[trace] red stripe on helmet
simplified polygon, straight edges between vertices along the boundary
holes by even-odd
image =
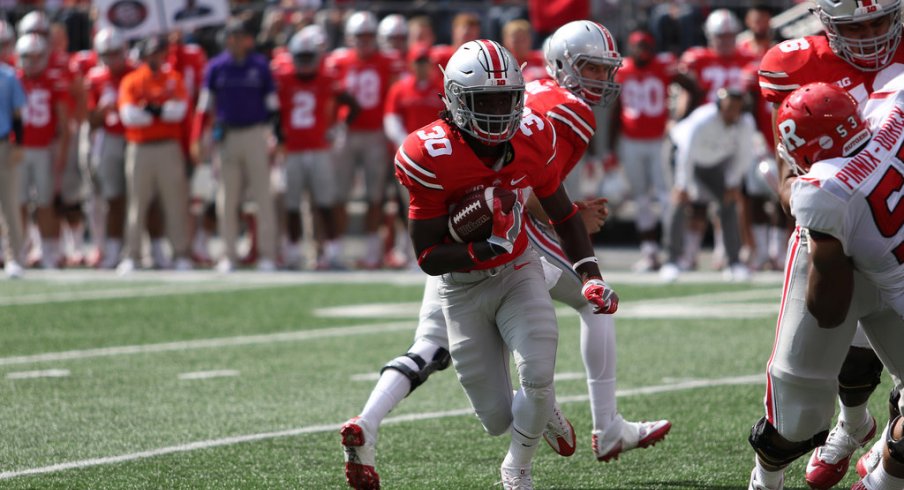
[[[504,65],[501,52],[498,46],[495,42],[487,40],[480,40],[486,50],[488,61],[490,65],[489,74],[491,78],[504,78]]]

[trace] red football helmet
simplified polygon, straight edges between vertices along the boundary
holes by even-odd
[[[857,103],[849,93],[836,85],[824,83],[812,83],[797,89],[786,98],[778,110],[775,122],[780,141],[777,146],[777,150],[781,157],[787,161],[798,175],[805,173],[818,161],[832,158],[849,156],[867,142],[870,137],[868,126],[860,116]]]

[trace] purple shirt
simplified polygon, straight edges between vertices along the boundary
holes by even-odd
[[[228,126],[247,126],[264,123],[268,120],[269,112],[266,106],[266,99],[268,95],[275,92],[275,86],[269,65],[265,57],[256,53],[249,54],[244,63],[238,64],[228,52],[224,51],[209,62],[204,75],[204,85],[215,98],[215,117]]]

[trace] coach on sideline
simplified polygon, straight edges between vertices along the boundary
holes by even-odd
[[[119,114],[124,127],[127,144],[125,161],[127,197],[126,255],[117,270],[121,274],[130,272],[140,263],[142,238],[148,208],[156,196],[163,210],[167,233],[173,253],[176,270],[190,270],[187,222],[188,214],[188,187],[180,141],[182,132],[182,124],[188,108],[188,95],[180,75],[166,66],[167,42],[163,36],[147,38],[138,46],[143,64],[125,76],[121,82],[118,100]]]
[[[219,152],[221,182],[217,196],[217,213],[221,238],[224,242],[225,254],[216,267],[219,272],[230,272],[237,260],[238,217],[244,189],[246,185],[257,206],[257,232],[261,257],[257,265],[259,270],[269,271],[275,269],[276,248],[276,227],[274,203],[270,187],[270,172],[268,162],[268,123],[280,107],[268,61],[261,55],[253,52],[254,39],[249,28],[244,21],[233,19],[224,28],[224,52],[211,60],[206,69],[193,132],[193,155],[199,157],[198,142],[205,126],[213,119],[214,127],[213,137]]]
[[[18,190],[19,180],[17,166],[21,157],[20,146],[23,138],[23,126],[21,111],[27,102],[24,90],[16,75],[15,69],[0,61],[0,209],[5,226],[7,251],[4,269],[7,276],[15,279],[22,275],[22,269],[18,262],[23,246],[23,229],[19,211]],[[12,149],[9,139],[10,132],[15,134],[16,147]],[[0,31],[4,26],[0,25]]]

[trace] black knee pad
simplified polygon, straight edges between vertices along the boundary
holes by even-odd
[[[393,369],[398,371],[407,377],[411,383],[409,394],[426,381],[433,372],[444,370],[450,365],[451,357],[448,350],[440,347],[434,355],[430,362],[426,362],[421,356],[415,353],[409,352],[402,356],[394,359],[385,365],[380,371],[381,375],[386,369]],[[418,366],[418,370],[412,370],[401,358],[406,357],[411,360]]]
[[[748,441],[760,459],[765,463],[775,468],[784,468],[800,457],[807,454],[815,448],[823,445],[828,437],[828,429],[815,435],[811,439],[798,442],[792,442],[782,437],[767,419],[763,417],[752,427]]]
[[[902,419],[901,415],[897,415],[890,423],[885,435],[885,440],[891,457],[897,462],[904,465],[904,437],[894,440],[893,433],[896,425],[900,423]]]
[[[851,346],[849,350],[838,377],[839,385],[839,396],[843,404],[847,406],[857,406],[867,402],[868,398],[880,383],[883,366],[881,361],[872,349]]]
[[[896,388],[892,388],[889,397],[889,420],[893,420],[897,417],[901,416],[899,404],[900,400],[900,392]]]

